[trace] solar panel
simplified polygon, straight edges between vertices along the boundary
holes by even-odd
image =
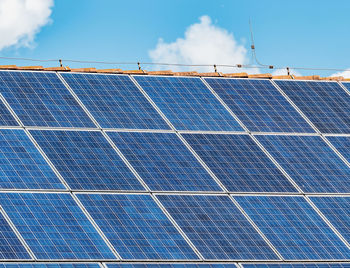
[[[128,133],[126,132],[116,133],[109,132],[108,134],[130,163],[150,188],[151,190],[170,191],[222,191],[221,189],[177,136],[173,133],[138,133],[134,132]]]
[[[127,263],[129,264],[123,263],[110,263],[106,264],[108,268],[237,268],[237,267],[234,263],[228,264],[216,264],[207,263],[209,264],[203,263],[152,263],[143,264],[137,263]],[[343,267],[338,267],[341,268]]]
[[[232,135],[210,134],[183,134],[183,136],[190,145],[229,191],[240,192],[295,192],[297,191],[289,181],[251,138],[247,135]]]
[[[17,122],[10,112],[6,107],[0,99],[0,126],[18,126],[18,124]]]
[[[2,263],[0,264],[0,268],[100,268],[100,266],[96,263],[55,263],[49,262],[51,263]]]
[[[0,129],[0,189],[66,189],[60,181],[51,168],[22,129]]]
[[[116,258],[102,239],[84,214],[69,194],[43,193],[0,193],[0,204],[5,211],[37,258],[41,259],[112,259]]]
[[[135,195],[89,194],[79,194],[78,197],[104,233],[123,259],[199,259],[187,243],[166,216],[149,195]]]
[[[199,78],[167,77],[143,76],[135,76],[136,80],[170,121],[177,130],[202,130],[225,131],[244,131],[238,123],[221,104]]]
[[[327,136],[327,138],[332,144],[341,154],[341,155],[345,157],[346,160],[350,161],[350,137],[342,136]]]
[[[97,190],[145,190],[140,183],[122,160],[117,153],[104,137],[101,132],[93,131],[58,131],[36,130],[31,130],[30,132],[48,157],[72,189]]]
[[[295,109],[274,86],[269,80],[251,79],[233,79],[211,78],[205,78],[206,81],[250,131],[273,132],[315,132],[312,128]]]
[[[60,73],[101,126],[105,128],[119,128],[142,129],[171,129],[162,118],[127,75],[105,75],[87,74],[65,73]]]
[[[350,186],[349,182],[350,170],[346,165],[320,137],[316,136],[263,136],[258,135],[256,137],[275,159],[301,188],[304,192],[323,193],[343,193],[350,192]]]
[[[177,223],[204,257],[206,259],[264,260],[279,259],[269,246],[241,213],[228,196],[198,195],[158,195],[157,197]]]
[[[31,257],[17,236],[12,229],[9,224],[1,213],[0,214],[0,259],[31,259]]]
[[[331,223],[340,233],[347,241],[350,241],[350,197],[338,197],[332,196],[334,197],[309,197],[312,201],[327,218]]]
[[[336,82],[297,81],[283,81],[277,80],[275,81],[278,85],[301,110],[322,133],[350,133],[350,125],[349,121],[350,113],[350,97],[340,85]]]
[[[348,263],[290,263],[270,264],[266,264],[260,263],[258,264],[243,264],[243,268],[349,268],[350,264]]]
[[[0,91],[6,100],[25,126],[63,127],[96,127],[60,80],[55,73],[37,72],[27,72],[5,71],[0,71]]]
[[[308,203],[303,197],[297,196],[236,196],[235,198],[249,216],[275,247],[286,260],[296,260],[347,259],[350,257],[350,249],[346,246]]]

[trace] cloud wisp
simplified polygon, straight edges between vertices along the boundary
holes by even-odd
[[[249,61],[247,54],[247,49],[234,38],[233,34],[224,29],[214,25],[209,16],[203,16],[199,18],[199,22],[191,25],[186,30],[183,38],[177,38],[174,42],[166,43],[161,37],[159,40],[155,48],[148,53],[153,63],[170,63],[193,64],[228,64],[232,65],[239,64],[247,64]],[[213,67],[199,67],[193,68],[172,66],[172,70],[191,70],[195,69],[201,71],[213,71]],[[243,70],[252,73],[257,73],[257,70]],[[230,70],[233,71],[243,71],[242,69]],[[157,66],[158,70],[161,66]],[[226,67],[225,70],[230,71]]]
[[[35,36],[43,26],[49,23],[53,5],[53,0],[0,0],[0,50],[11,46],[15,46],[19,47],[24,46],[29,46],[33,43]]]

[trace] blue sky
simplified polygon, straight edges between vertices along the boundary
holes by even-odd
[[[0,45],[0,56],[11,57],[24,57],[42,59],[54,59],[58,58],[82,60],[124,62],[147,62],[168,61],[184,63],[233,64],[242,63],[251,64],[249,18],[251,18],[257,55],[262,63],[279,66],[319,67],[344,69],[350,68],[349,49],[350,1],[234,1],[214,0],[208,1],[163,1],[71,0],[57,0],[51,5],[52,0],[0,0],[0,14],[19,18],[4,26],[0,26],[0,35],[5,36],[19,33],[6,44]],[[135,69],[137,66],[105,66],[98,64],[83,64],[63,62],[71,67],[87,67]],[[53,66],[57,63],[38,63],[0,59],[1,64],[36,65]],[[11,3],[16,2],[20,5],[43,5],[29,15],[28,9],[15,7]],[[337,71],[308,71],[296,70],[303,75],[312,74],[331,75]],[[260,68],[252,71],[269,72]],[[226,69],[225,72],[238,71]],[[146,70],[153,67],[143,66]]]

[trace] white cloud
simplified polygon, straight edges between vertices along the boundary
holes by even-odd
[[[334,73],[334,74],[330,76],[332,77],[336,77],[341,76],[345,78],[350,78],[350,69],[347,69],[346,71]]]
[[[35,34],[39,32],[40,28],[50,22],[51,9],[53,5],[53,0],[0,0],[0,50],[10,46],[30,46],[34,40]]]
[[[191,25],[187,28],[184,34],[184,38],[179,38],[174,42],[170,43],[166,43],[163,39],[159,39],[155,49],[149,51],[149,55],[153,63],[171,63],[194,64],[227,64],[231,65],[240,64],[246,64],[249,62],[247,54],[247,49],[241,44],[235,40],[233,34],[224,29],[218,27],[212,24],[210,17],[206,16],[201,16],[199,22]],[[170,67],[158,66],[155,68],[170,68],[173,70],[182,70],[213,71],[213,67],[178,67],[172,66]],[[232,72],[241,72],[245,71],[251,73],[258,73],[259,69],[252,69],[244,70],[240,68],[231,69],[227,68],[218,68],[219,71]]]

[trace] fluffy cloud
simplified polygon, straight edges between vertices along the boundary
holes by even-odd
[[[342,72],[338,72],[332,75],[331,76],[331,77],[335,77],[342,76],[345,78],[350,78],[350,69],[346,69],[348,70]]]
[[[171,63],[194,64],[228,64],[232,65],[239,64],[244,64],[248,63],[247,50],[243,45],[236,41],[232,33],[230,33],[226,30],[213,25],[209,16],[201,16],[198,23],[192,24],[186,30],[183,38],[179,38],[174,42],[170,43],[166,43],[163,39],[159,39],[155,49],[149,51],[150,58],[156,63]],[[213,67],[192,67],[188,68],[182,67],[173,67],[172,65],[171,70],[186,70],[213,71]],[[257,73],[258,69],[250,69],[246,70],[238,69],[232,69],[225,68],[224,72],[239,72],[246,71],[250,73]],[[157,68],[165,68],[162,66],[157,66]]]
[[[50,22],[51,9],[53,5],[53,0],[0,0],[0,50],[7,47],[15,45],[18,46],[28,46],[34,41],[35,34],[39,32],[40,28]]]

